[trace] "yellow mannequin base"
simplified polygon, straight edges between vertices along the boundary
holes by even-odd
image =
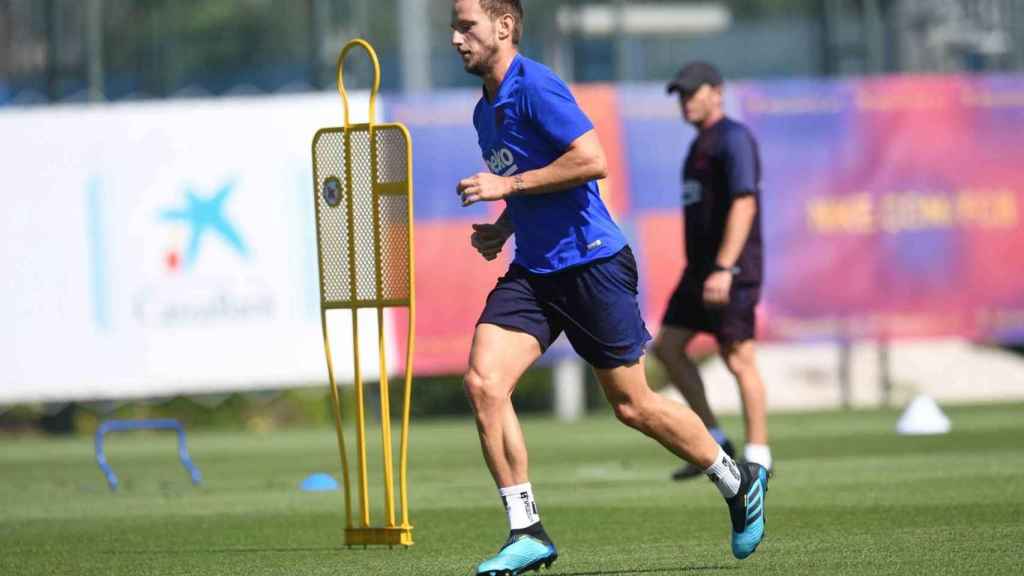
[[[381,528],[351,528],[345,530],[345,545],[350,546],[376,546],[381,545],[394,546],[399,545],[408,547],[414,544],[412,537],[412,526],[405,527]]]

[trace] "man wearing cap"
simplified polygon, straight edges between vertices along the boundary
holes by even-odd
[[[686,266],[678,285],[669,302],[654,347],[655,354],[668,370],[670,378],[728,455],[735,451],[709,407],[700,373],[685,349],[698,332],[713,334],[719,346],[719,353],[738,384],[743,405],[747,437],[743,459],[759,464],[770,471],[773,464],[767,438],[764,386],[755,359],[755,309],[759,300],[763,266],[760,208],[761,167],[756,140],[746,126],[725,116],[723,109],[723,80],[718,70],[709,63],[697,61],[685,65],[667,86],[668,94],[677,93],[684,120],[697,128],[697,138],[692,142],[682,171],[682,203],[684,207]],[[675,480],[699,477],[704,471],[688,463],[673,473]]]

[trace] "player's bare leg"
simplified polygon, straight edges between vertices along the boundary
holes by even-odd
[[[747,439],[744,456],[746,460],[756,462],[771,471],[773,465],[768,443],[765,388],[756,361],[755,344],[752,339],[743,342],[727,344],[720,351],[721,356],[729,370],[737,380],[741,397],[746,427]]]
[[[680,404],[667,399],[651,390],[647,384],[642,358],[633,364],[610,369],[594,369],[598,380],[618,419],[625,424],[653,438],[679,457],[705,469],[714,463],[719,447],[694,411]]]
[[[696,365],[686,352],[686,348],[696,335],[693,331],[680,327],[662,326],[653,348],[654,353],[666,368],[670,380],[692,409],[700,418],[715,440],[731,458],[735,455],[735,450],[721,428],[708,402],[703,381]],[[702,476],[704,471],[700,466],[690,463],[683,465],[672,473],[672,479],[683,480]]]
[[[766,470],[756,463],[736,464],[715,441],[694,412],[653,392],[646,383],[642,357],[634,364],[606,370],[595,370],[598,379],[619,420],[653,438],[675,454],[697,466],[701,466],[726,499],[732,525],[731,543],[733,554],[740,559],[746,558],[756,550],[764,535],[764,506],[767,490],[768,479]]]
[[[519,378],[542,353],[539,342],[532,335],[482,322],[476,328],[470,355],[469,368],[464,378],[465,389],[474,410],[483,455],[497,486],[508,517],[510,529],[509,539],[497,555],[482,562],[477,568],[477,574],[500,574],[524,570],[543,565],[548,566],[557,559],[557,552],[543,528],[528,477],[528,455],[523,433],[511,401],[511,395]]]
[[[671,382],[676,387],[692,409],[700,418],[708,429],[719,426],[717,420],[708,403],[704,386],[698,368],[686,352],[686,348],[696,335],[693,331],[664,325],[660,331],[653,347],[655,355],[667,370]]]
[[[479,324],[476,329],[470,354],[469,367],[464,379],[465,390],[475,412],[478,431],[485,460],[498,487],[520,484],[528,482],[528,458],[524,437],[511,401],[511,395],[519,378],[542,353],[539,343],[532,335],[490,324]]]

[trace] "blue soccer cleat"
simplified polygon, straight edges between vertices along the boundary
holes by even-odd
[[[739,559],[745,559],[753,553],[764,537],[765,529],[765,515],[764,510],[769,476],[764,467],[752,462],[737,463],[740,470],[741,478],[740,490],[734,498],[727,499],[732,525],[731,545],[734,556]]]
[[[548,567],[557,559],[558,555],[554,544],[525,534],[511,536],[497,555],[482,562],[477,568],[476,572],[477,576],[517,576],[527,571],[538,570],[541,566]]]

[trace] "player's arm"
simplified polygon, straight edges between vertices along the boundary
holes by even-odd
[[[473,232],[471,236],[471,245],[488,261],[494,260],[501,251],[505,243],[514,231],[507,207],[493,224],[472,224]]]
[[[481,201],[494,201],[521,194],[543,194],[572,188],[607,176],[607,165],[603,148],[595,131],[591,129],[571,142],[563,154],[550,164],[542,168],[528,171],[510,176],[502,176],[484,172],[476,174],[459,182],[458,189],[465,206]]]
[[[758,207],[755,195],[748,194],[734,199],[727,216],[722,243],[718,252],[716,260],[717,269],[708,277],[704,287],[704,298],[706,302],[718,305],[723,305],[728,303],[733,274],[732,270],[736,263],[745,245],[754,221]]]
[[[721,246],[716,259],[717,265],[723,268],[730,269],[735,265],[749,236],[758,209],[755,195],[746,195],[734,199],[728,213]]]
[[[596,132],[591,129],[572,142],[567,150],[558,158],[546,167],[525,172],[512,177],[514,194],[541,194],[563,190],[579,186],[593,180],[598,180],[607,177],[607,166],[605,154]],[[519,181],[515,181],[518,175]]]
[[[578,105],[567,86],[554,75],[543,75],[523,88],[521,101],[517,105],[523,121],[530,123],[538,133],[559,155],[546,166],[507,177],[481,173],[460,182],[459,188],[464,206],[480,201],[491,201],[521,194],[542,194],[563,190],[606,177],[607,171],[605,155],[592,123]]]
[[[727,140],[726,169],[729,185],[728,193],[733,197],[730,209],[727,215],[723,237],[716,259],[717,269],[707,279],[704,286],[704,300],[711,305],[724,305],[728,303],[733,277],[733,269],[740,256],[750,234],[758,209],[757,198],[755,193],[758,186],[756,172],[756,152],[752,139],[745,133],[734,132]]]

